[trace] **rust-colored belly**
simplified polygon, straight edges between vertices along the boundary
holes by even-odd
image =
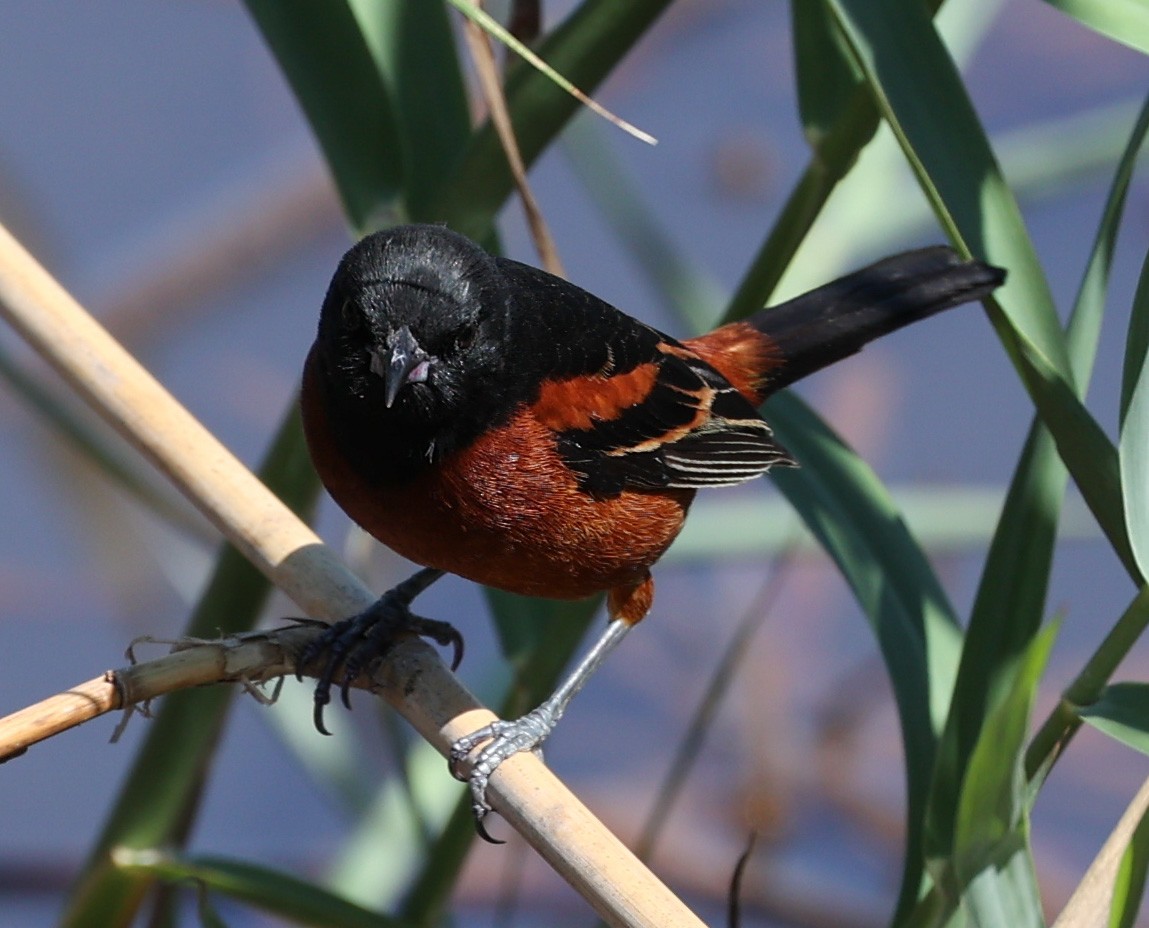
[[[526,411],[404,486],[372,486],[352,471],[335,451],[325,418],[316,409],[305,409],[305,425],[314,463],[328,491],[349,516],[373,536],[413,562],[450,571],[480,583],[521,594],[566,599],[584,598],[601,591],[643,583],[650,567],[679,533],[694,491],[626,492],[612,499],[596,500],[578,488],[574,474],[559,459],[551,433]]]

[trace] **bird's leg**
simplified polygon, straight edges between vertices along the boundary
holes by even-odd
[[[387,652],[402,634],[412,634],[428,638],[443,646],[453,646],[452,670],[459,665],[463,654],[463,639],[459,632],[448,623],[414,615],[409,608],[413,599],[443,575],[444,571],[434,568],[424,568],[386,593],[365,611],[333,624],[298,656],[296,677],[301,679],[301,669],[322,656],[327,657],[318,678],[314,695],[314,720],[316,728],[323,734],[329,734],[323,724],[323,712],[331,697],[331,687],[338,673],[342,675],[341,700],[350,709],[349,694],[350,686],[360,673]]]
[[[469,783],[472,796],[472,808],[479,834],[485,839],[494,842],[484,829],[483,820],[492,809],[485,796],[490,777],[501,763],[515,754],[526,751],[541,752],[541,746],[553,730],[572,699],[583,687],[593,673],[633,626],[631,622],[621,619],[614,619],[580,662],[545,702],[529,713],[513,721],[499,720],[457,740],[452,746],[449,757],[451,771],[456,777]],[[462,774],[463,762],[470,760],[470,773]]]

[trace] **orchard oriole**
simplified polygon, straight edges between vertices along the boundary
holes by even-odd
[[[345,704],[349,682],[405,630],[462,647],[451,626],[416,617],[408,610],[413,597],[446,571],[518,594],[570,599],[606,592],[611,622],[584,662],[542,706],[515,722],[499,722],[458,741],[452,752],[452,769],[474,754],[470,781],[481,830],[487,779],[503,758],[540,746],[593,669],[652,605],[651,567],[677,536],[697,489],[739,484],[791,460],[756,409],[771,393],[858,350],[872,339],[942,310],[984,297],[1004,280],[1004,272],[937,246],[894,256],[787,302],[698,337],[680,342],[626,315],[583,289],[531,266],[490,254],[447,228],[418,224],[371,234],[348,251],[333,276],[304,373],[301,411],[316,471],[335,500],[367,532],[406,558],[427,566],[364,613],[336,624],[301,657],[300,665],[325,657],[315,696],[318,728],[336,675],[342,673]]]

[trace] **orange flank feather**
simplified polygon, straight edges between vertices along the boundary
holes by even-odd
[[[615,419],[624,409],[642,402],[649,394],[658,376],[658,365],[646,362],[623,374],[604,374],[576,377],[560,381],[544,381],[538,398],[532,405],[533,414],[541,423],[558,432],[574,429],[590,429],[595,422]]]

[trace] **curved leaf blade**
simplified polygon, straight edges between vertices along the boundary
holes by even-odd
[[[389,90],[365,39],[354,11],[346,0],[332,0],[319,4],[301,0],[247,0],[247,7],[293,89],[323,151],[352,224],[361,232],[380,224],[383,216],[399,214],[407,164],[396,114]]]

